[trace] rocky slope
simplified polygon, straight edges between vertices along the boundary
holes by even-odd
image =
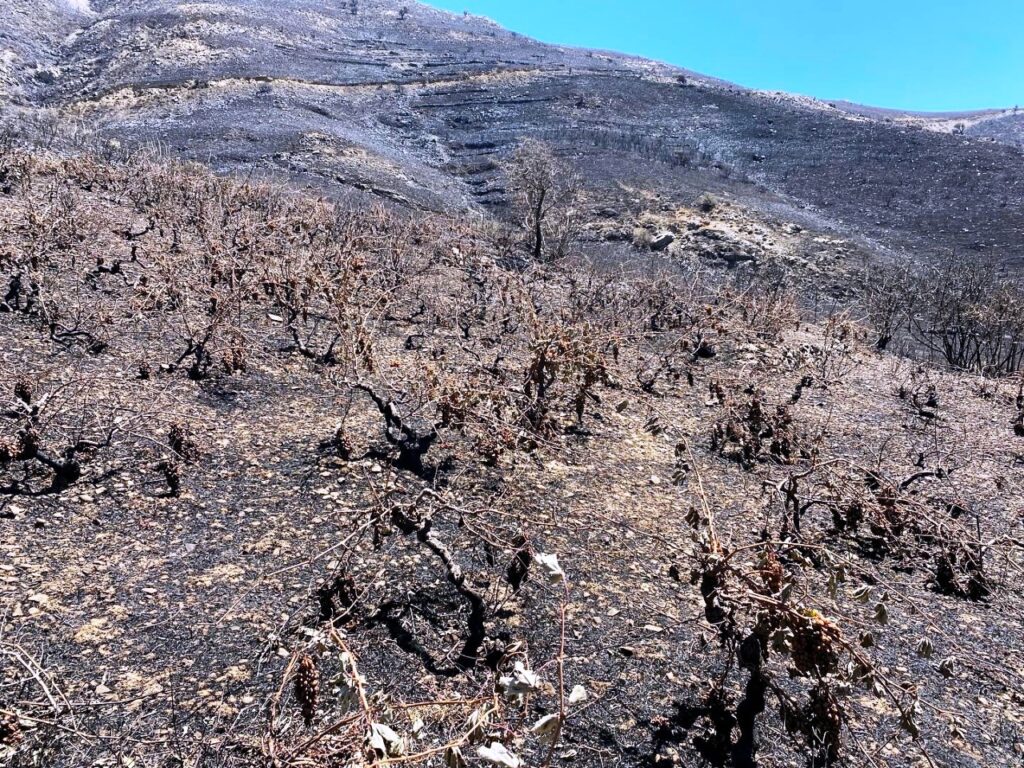
[[[2,85],[8,111],[28,110],[126,142],[157,144],[224,170],[280,174],[342,195],[357,189],[428,209],[500,206],[505,197],[496,162],[524,134],[542,137],[575,162],[606,203],[621,209],[635,200],[622,184],[679,202],[708,189],[757,210],[854,238],[880,252],[906,251],[924,257],[954,249],[1010,264],[1017,258],[1024,221],[1024,173],[1012,115],[978,121],[959,136],[947,120],[901,118],[777,94],[753,92],[667,66],[618,55],[541,45],[479,19],[389,0],[321,3],[310,0],[207,2],[94,0],[86,12],[47,0],[17,0],[15,14],[0,23],[4,65]]]

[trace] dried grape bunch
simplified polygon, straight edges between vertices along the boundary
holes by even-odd
[[[15,457],[19,460],[30,460],[36,457],[39,451],[40,445],[39,435],[34,428],[30,427],[18,433],[18,443]]]
[[[785,571],[777,555],[774,550],[768,549],[764,555],[760,575],[765,587],[770,595],[777,594],[782,591],[785,580]]]
[[[804,721],[810,728],[810,732],[827,754],[829,763],[838,760],[844,716],[844,711],[834,692],[822,681],[811,691],[810,698],[805,714]]]
[[[839,654],[835,643],[841,636],[839,629],[832,623],[814,611],[808,611],[806,615],[792,617],[789,627],[793,634],[791,642],[791,656],[795,666],[803,674],[812,673],[820,677],[834,671],[838,667]]]
[[[157,468],[162,473],[167,484],[170,495],[175,497],[180,494],[182,477],[181,476],[181,464],[176,460],[167,460],[159,463]]]
[[[189,436],[184,426],[179,423],[173,423],[169,429],[167,440],[168,446],[185,461],[192,461],[198,456],[198,448]]]
[[[15,397],[27,405],[31,405],[34,393],[34,389],[31,382],[21,378],[15,385],[14,392]]]
[[[311,724],[316,712],[320,685],[319,674],[314,659],[308,654],[304,654],[300,660],[298,672],[295,681],[295,696],[300,705],[304,720],[307,727]]]

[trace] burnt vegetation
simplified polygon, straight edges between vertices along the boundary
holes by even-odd
[[[955,369],[1005,377],[1019,371],[1024,363],[1024,294],[1015,275],[985,263],[954,255],[940,259],[938,263],[916,267],[890,266],[880,269],[867,280],[863,298],[867,316],[876,336],[876,347],[884,351],[895,341],[916,352],[941,361]]]
[[[941,765],[1003,764],[1020,758],[1022,424],[1020,294],[1010,281],[955,261],[920,271],[878,271],[853,300],[814,317],[796,288],[812,278],[769,264],[736,271],[691,261],[652,261],[641,269],[590,262],[578,246],[581,182],[545,145],[529,142],[508,157],[507,178],[517,204],[514,227],[381,205],[349,207],[268,184],[220,178],[198,167],[135,153],[57,154],[8,142],[0,147],[0,528],[6,559],[0,574],[0,760],[12,765],[366,766],[371,765]],[[700,198],[694,215],[712,216],[721,203]]]

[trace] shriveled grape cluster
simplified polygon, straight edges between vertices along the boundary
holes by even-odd
[[[819,677],[826,675],[836,670],[839,659],[839,651],[835,642],[840,639],[840,631],[834,624],[811,610],[802,615],[791,615],[787,626],[792,633],[790,655],[797,670],[804,674],[813,674]]]
[[[820,746],[827,756],[829,763],[835,762],[838,758],[840,746],[844,713],[841,705],[832,689],[826,682],[821,681],[811,690],[809,701],[802,719],[808,732],[807,737],[813,746]]]
[[[760,575],[765,588],[770,595],[778,594],[782,589],[784,584],[785,572],[781,563],[777,555],[773,549],[767,549],[763,556],[761,566]]]
[[[309,654],[304,654],[299,662],[298,671],[295,678],[295,696],[300,705],[303,717],[307,728],[311,723],[316,713],[319,695],[320,680],[315,661]]]

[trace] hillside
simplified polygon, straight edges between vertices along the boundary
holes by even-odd
[[[1018,146],[1024,146],[1024,116],[1016,108],[993,119],[983,121],[976,125],[972,126],[968,129],[968,134],[986,137],[1007,144],[1014,144]]]
[[[843,313],[799,321],[801,297],[778,282],[785,255],[765,254],[757,273],[731,276],[696,253],[671,262],[637,251],[637,270],[607,270],[576,258],[526,269],[509,265],[505,230],[448,217],[409,217],[383,208],[348,210],[283,190],[214,179],[201,169],[86,156],[69,159],[8,149],[4,155],[0,265],[5,294],[0,315],[0,549],[1,752],[9,765],[319,766],[486,761],[491,741],[536,765],[749,765],[858,763],[865,752],[886,765],[1011,765],[1021,750],[1021,437],[1024,412],[1017,382],[953,373],[872,350],[870,331]],[[707,231],[728,229],[734,213],[721,206],[710,213],[680,210]]]
[[[0,134],[0,766],[16,768],[494,768],[1010,767],[1024,759],[1024,295],[1013,272],[1021,245],[1021,149],[972,135],[1013,114],[918,116],[756,92],[633,58],[540,45],[480,20],[397,3],[197,2],[94,0],[89,7],[19,0],[0,22],[4,127]]]
[[[659,64],[610,54],[541,45],[474,17],[453,16],[424,6],[381,0],[331,3],[308,0],[177,3],[170,0],[95,0],[93,14],[59,13],[50,0],[31,15],[46,21],[28,52],[15,48],[10,68],[25,86],[9,89],[13,102],[121,141],[158,144],[222,170],[273,173],[340,195],[360,190],[434,210],[503,204],[505,198],[494,164],[521,135],[542,137],[576,160],[588,182],[621,207],[620,181],[684,202],[707,190],[730,196],[754,210],[770,212],[865,243],[876,251],[930,257],[955,249],[1003,263],[1015,263],[1024,219],[1024,174],[1020,146],[960,137],[912,121],[869,117],[811,100],[749,91]],[[65,36],[39,34],[59,19]]]

